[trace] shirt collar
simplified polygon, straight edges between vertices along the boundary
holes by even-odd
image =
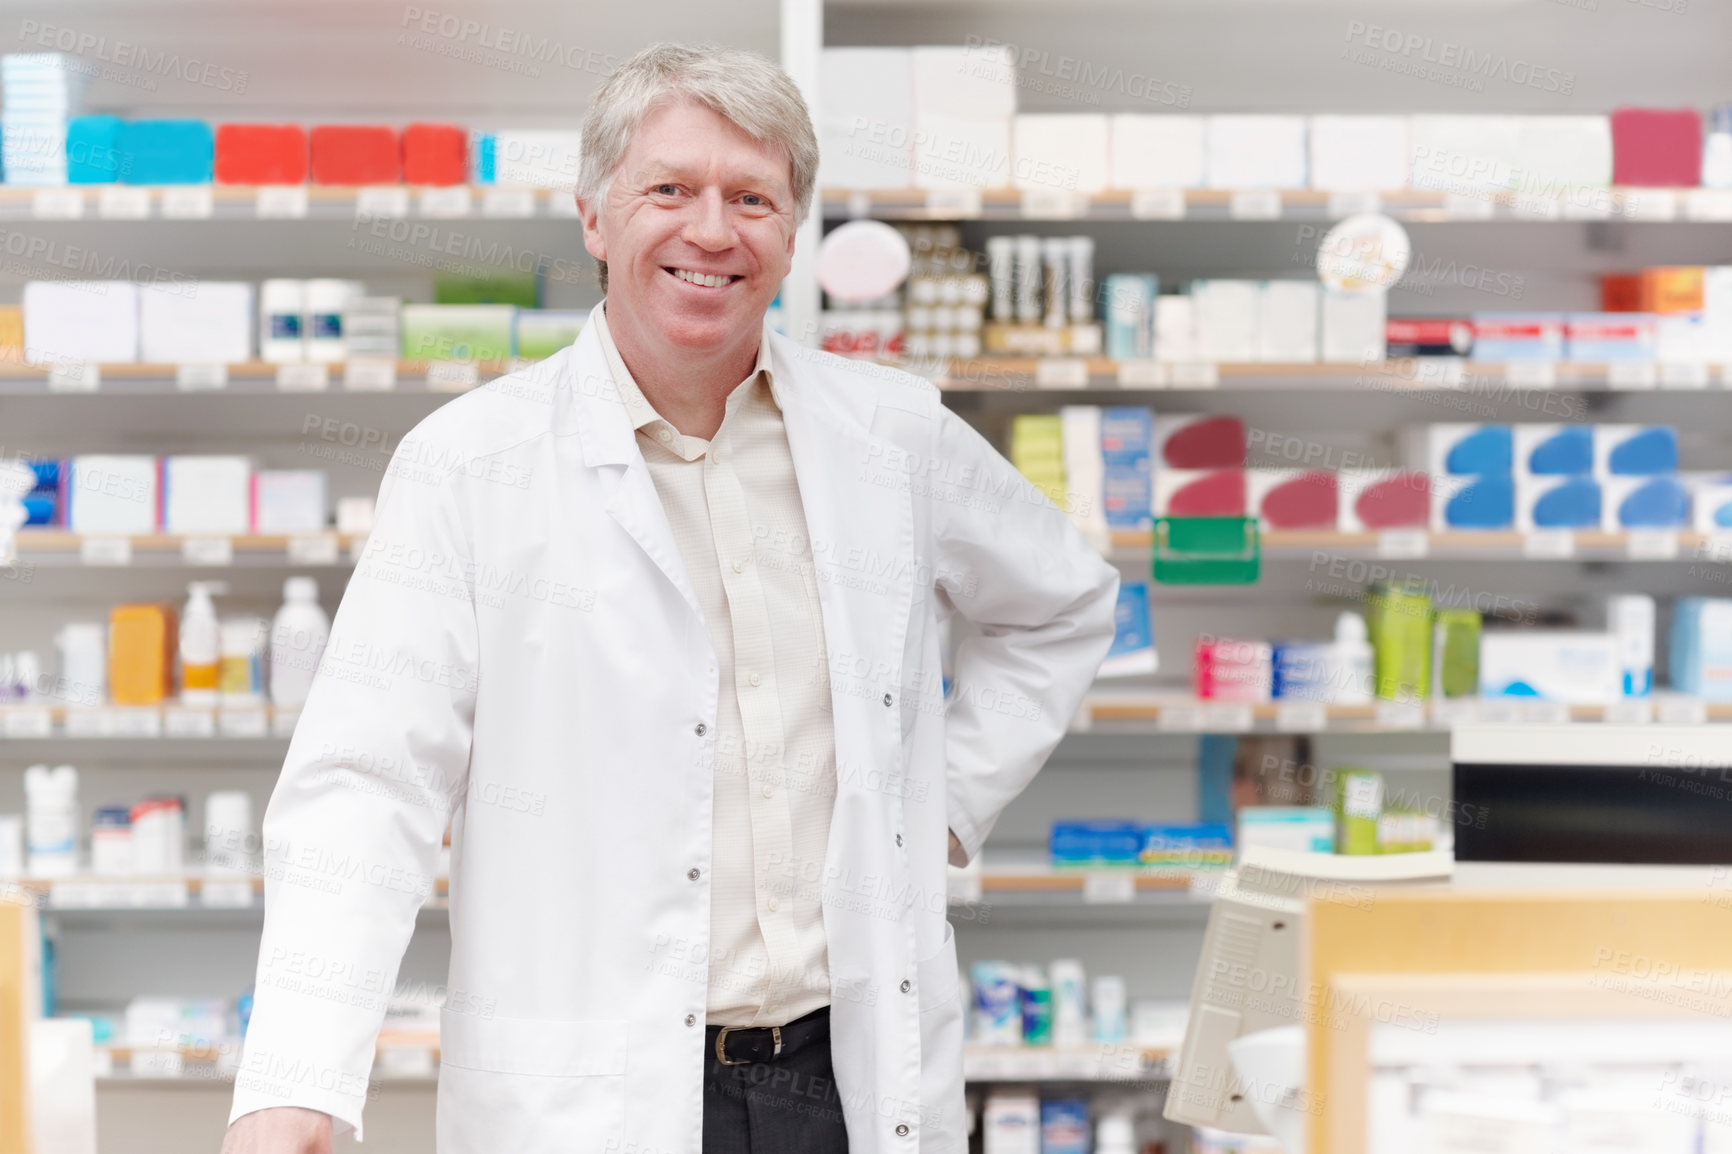
[[[606,321],[605,302],[594,313],[594,325],[608,365],[634,431],[646,433],[686,460],[693,460],[702,455],[709,443],[706,439],[682,434],[657,412],[631,375],[612,338]],[[761,380],[766,398],[779,408],[773,389],[775,383],[771,359],[768,325],[761,334],[755,365],[751,374],[730,392],[725,403],[724,422],[735,412],[739,405],[753,390],[754,382]]]

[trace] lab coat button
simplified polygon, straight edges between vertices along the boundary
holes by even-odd
[[[885,707],[891,707],[893,703],[893,698],[890,693],[886,693],[883,698],[883,703]]]
[[[912,984],[909,980],[905,979],[900,984],[900,988],[901,992],[906,993],[911,992]]]
[[[685,1023],[689,1028],[695,1025],[697,1020],[695,1014],[688,1014],[685,1018]]]
[[[689,869],[687,875],[688,879],[695,881],[700,877],[700,872],[698,868],[694,867]]]
[[[900,848],[903,844],[903,836],[899,833],[895,835],[895,843]]]
[[[704,736],[707,732],[707,725],[701,722],[695,726],[695,734],[700,737]]]
[[[895,1132],[898,1137],[906,1137],[909,1133],[910,1129],[906,1123],[896,1125]]]

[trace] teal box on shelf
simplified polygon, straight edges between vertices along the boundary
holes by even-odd
[[[119,180],[131,184],[209,184],[213,180],[214,136],[210,125],[203,121],[186,119],[124,121],[118,136]]]
[[[66,144],[67,178],[70,184],[111,183],[120,180],[121,157],[119,149],[123,121],[119,117],[108,115],[77,116],[68,122]]]

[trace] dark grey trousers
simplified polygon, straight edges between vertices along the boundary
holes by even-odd
[[[703,1154],[847,1154],[848,1145],[841,1103],[832,1070],[827,1006],[784,1027],[781,1054],[772,1058],[766,1046],[735,1046],[740,1034],[732,1033],[727,1057],[748,1059],[741,1064],[722,1064],[715,1051],[719,1026],[706,1029],[706,1071],[702,1126]]]

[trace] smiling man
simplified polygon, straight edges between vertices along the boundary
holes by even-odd
[[[916,377],[815,352],[764,325],[812,201],[818,152],[806,108],[787,75],[757,55],[657,44],[609,76],[586,117],[577,201],[606,297],[573,347],[444,406],[403,441],[381,490],[376,520],[264,819],[266,914],[253,1015],[237,1084],[226,1154],[323,1153],[337,1127],[359,1131],[376,1036],[449,822],[451,965],[441,1017],[438,1151],[453,1154],[965,1154],[961,1000],[945,863],[966,864],[1062,735],[1110,642],[1118,577],[1048,501]],[[940,676],[945,620],[956,634],[951,685]]]

